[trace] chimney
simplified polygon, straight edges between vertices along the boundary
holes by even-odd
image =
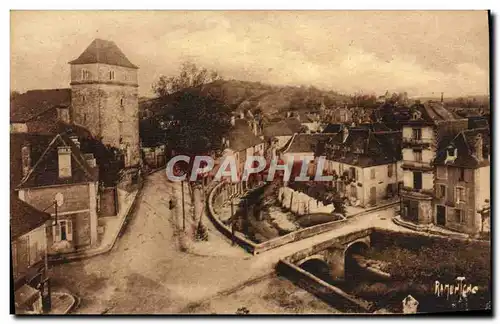
[[[58,110],[57,111],[58,119],[63,122],[69,124],[70,122],[69,109],[66,107],[61,107],[56,109]]]
[[[77,147],[80,148],[80,144],[79,140],[77,136],[71,136],[70,138]]]
[[[231,125],[234,126],[235,126],[235,120],[236,120],[235,116],[231,116]]]
[[[58,164],[59,178],[69,178],[72,176],[71,163],[71,147],[67,146],[61,146],[59,147],[58,148]]]
[[[481,134],[477,134],[475,140],[474,147],[475,145],[475,155],[478,161],[482,161],[483,159],[483,138]]]
[[[240,119],[244,119],[245,117],[244,118],[244,113],[242,110],[240,113]]]
[[[443,105],[444,99],[444,92],[441,92],[441,102]]]
[[[21,149],[22,167],[22,172],[24,178],[29,172],[31,168],[31,148],[29,144],[25,143]]]

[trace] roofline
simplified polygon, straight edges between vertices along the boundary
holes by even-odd
[[[134,69],[138,69],[140,68],[136,65],[132,63],[131,64],[130,66],[126,65],[117,64],[113,64],[98,62],[93,62],[81,63],[77,62],[78,58],[67,62],[67,64],[72,65],[82,65],[97,64],[101,64],[113,66],[117,66],[127,68]]]

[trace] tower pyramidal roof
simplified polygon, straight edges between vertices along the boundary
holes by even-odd
[[[85,50],[78,58],[69,62],[69,64],[87,64],[100,63],[131,68],[138,69],[136,65],[132,64],[125,55],[116,44],[112,41],[105,40],[101,39],[95,39]]]

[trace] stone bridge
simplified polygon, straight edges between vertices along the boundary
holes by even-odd
[[[366,229],[359,231],[350,233],[319,244],[310,248],[298,252],[286,258],[286,260],[300,267],[307,265],[313,266],[317,268],[327,268],[331,277],[336,280],[343,280],[346,276],[346,261],[349,262],[353,254],[360,254],[365,250],[371,248],[371,235],[374,229]]]

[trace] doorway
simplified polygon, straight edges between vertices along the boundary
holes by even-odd
[[[376,203],[376,187],[371,187],[370,190],[370,199],[369,201],[370,205],[375,205]]]
[[[436,221],[437,225],[444,226],[446,225],[446,210],[445,206],[439,205],[437,205],[436,208],[437,208],[436,213]]]

